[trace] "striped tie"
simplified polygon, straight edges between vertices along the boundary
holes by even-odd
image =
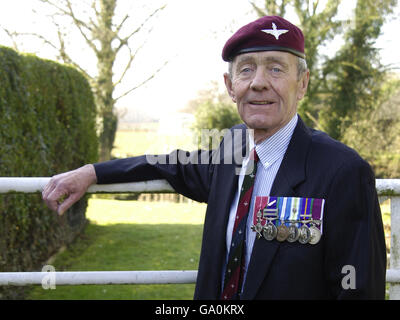
[[[254,184],[257,167],[257,163],[259,159],[254,147],[250,156],[250,161],[254,161],[253,169],[252,172],[244,177],[239,199],[234,227],[233,229],[231,246],[230,250],[224,278],[224,286],[221,298],[224,300],[238,299],[240,294],[243,281],[243,277],[245,265],[245,236],[247,220]]]

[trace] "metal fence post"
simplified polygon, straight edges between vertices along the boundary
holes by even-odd
[[[391,236],[390,259],[390,270],[400,270],[400,196],[392,196],[390,200],[391,206]],[[389,286],[389,300],[400,300],[400,282],[392,282]]]

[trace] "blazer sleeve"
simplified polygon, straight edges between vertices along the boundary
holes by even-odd
[[[207,202],[209,191],[210,182],[212,174],[213,166],[210,164],[213,152],[200,150],[189,152],[179,150],[175,150],[169,154],[161,155],[146,155],[121,159],[112,160],[94,164],[98,184],[103,184],[144,181],[159,179],[166,179],[177,192],[185,196],[200,202]]]
[[[375,185],[375,177],[368,163],[358,157],[353,161],[347,161],[338,171],[331,185],[326,204],[324,231],[326,236],[326,247],[325,266],[332,293],[337,299],[385,299],[386,249],[381,212]]]

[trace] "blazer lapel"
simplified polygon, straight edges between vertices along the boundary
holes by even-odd
[[[271,191],[271,196],[283,196],[287,197],[296,196],[295,187],[306,179],[305,168],[306,159],[311,139],[311,135],[309,130],[304,124],[299,116],[298,122],[280,167],[274,181]],[[279,248],[279,242],[275,240],[271,242],[261,238],[255,240],[251,257],[247,272],[247,276],[245,281],[243,293],[241,298],[247,300],[254,299],[261,284],[268,273],[271,264]]]
[[[238,174],[240,170],[241,161],[234,162],[240,159],[239,153],[243,154],[248,146],[246,136],[246,127],[242,125],[237,127],[243,133],[239,136],[240,140],[235,140],[231,131],[232,137],[224,137],[224,143],[219,151],[219,156],[221,160],[221,164],[216,166],[215,170],[219,170],[215,175],[215,185],[209,199],[206,217],[203,230],[203,237],[201,255],[199,265],[199,271],[196,283],[195,295],[195,299],[220,299],[222,284],[222,274],[226,259],[227,252],[226,247],[226,234],[231,205],[238,188]],[[226,153],[229,160],[224,159],[226,147],[232,150]]]

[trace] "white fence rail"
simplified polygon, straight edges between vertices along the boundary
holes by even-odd
[[[91,271],[69,272],[57,272],[53,271],[39,272],[0,272],[0,285],[16,285],[21,286],[34,284],[43,285],[49,285],[53,283],[55,285],[97,285],[120,284],[176,284],[195,283],[197,275],[197,270],[177,270],[175,271]]]
[[[180,271],[92,271],[70,272],[6,272],[0,273],[0,285],[16,285],[43,284],[43,279],[54,280],[57,285],[102,284],[155,284],[178,283],[195,283],[198,271],[192,270],[182,270]],[[377,179],[376,184],[377,190],[381,200],[390,198],[391,216],[391,232],[390,267],[386,275],[386,281],[390,284],[389,289],[389,299],[400,300],[400,179]],[[153,181],[130,183],[126,183],[103,185],[93,185],[88,189],[88,193],[169,193],[174,192],[173,188],[164,180],[153,180]],[[0,193],[37,193],[42,191],[44,187],[50,179],[46,177],[0,177]]]

